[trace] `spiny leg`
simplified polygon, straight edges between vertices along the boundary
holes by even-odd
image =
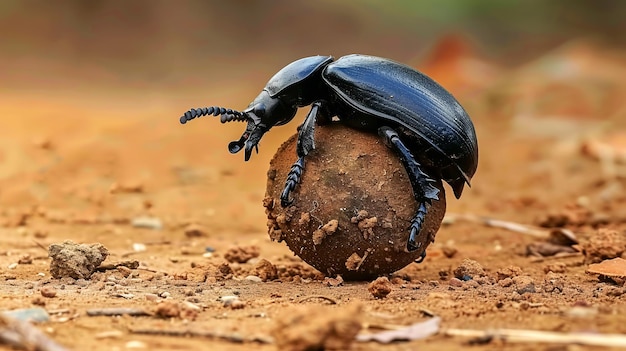
[[[290,206],[293,201],[290,197],[291,191],[295,189],[296,185],[300,182],[300,179],[305,167],[305,157],[309,152],[315,148],[314,141],[314,131],[317,118],[323,119],[327,118],[325,115],[326,110],[324,102],[319,101],[313,103],[310,111],[302,124],[298,127],[298,136],[296,148],[298,159],[292,166],[286,180],[285,186],[281,194],[281,205],[284,207]]]
[[[379,128],[378,132],[388,146],[397,152],[408,174],[414,193],[414,197],[418,203],[418,208],[415,215],[411,221],[410,232],[406,247],[410,251],[414,251],[420,248],[422,243],[415,242],[425,220],[428,210],[427,205],[431,204],[432,200],[438,200],[439,189],[434,186],[435,181],[422,171],[421,166],[416,160],[409,150],[404,144],[395,130],[389,127],[384,126]]]

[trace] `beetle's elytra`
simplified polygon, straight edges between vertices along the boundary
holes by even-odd
[[[355,54],[342,57],[335,61],[331,56],[313,56],[300,59],[289,64],[274,75],[259,95],[242,112],[220,107],[208,107],[188,110],[179,118],[182,124],[196,117],[210,115],[221,115],[222,123],[233,121],[247,121],[247,127],[239,140],[231,142],[228,147],[232,154],[245,148],[245,161],[249,159],[263,135],[273,127],[291,121],[299,107],[311,105],[311,109],[299,129],[297,145],[297,161],[293,164],[281,196],[282,207],[287,207],[291,203],[290,194],[299,182],[302,173],[305,169],[305,157],[314,147],[314,128],[317,123],[342,123],[350,127],[377,132],[389,147],[396,151],[408,173],[418,207],[417,211],[411,222],[407,249],[411,251],[419,248],[421,244],[415,241],[423,223],[431,201],[438,199],[439,191],[433,184],[435,179],[442,179],[451,186],[457,199],[461,196],[465,184],[469,184],[476,171],[478,162],[478,147],[473,123],[467,113],[452,95],[432,79],[412,68],[385,58]]]

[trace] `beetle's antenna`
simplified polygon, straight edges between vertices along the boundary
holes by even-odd
[[[222,107],[213,107],[193,108],[184,113],[180,118],[180,123],[183,124],[197,117],[212,115],[215,116],[221,115],[221,123],[224,123],[234,121],[245,121],[247,120],[246,116],[242,112]]]

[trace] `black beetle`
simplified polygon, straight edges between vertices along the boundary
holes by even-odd
[[[289,64],[274,75],[254,101],[242,112],[220,107],[208,107],[188,110],[179,120],[183,124],[196,117],[208,115],[221,115],[222,123],[232,121],[247,121],[247,127],[240,139],[229,144],[229,151],[234,154],[245,148],[245,160],[248,160],[264,134],[274,126],[282,125],[293,119],[299,107],[313,105],[298,131],[297,158],[290,171],[281,197],[282,207],[291,205],[290,193],[299,182],[305,167],[305,157],[314,147],[314,128],[317,123],[341,123],[354,128],[377,131],[388,146],[397,152],[409,176],[415,198],[419,205],[416,213],[411,222],[407,248],[410,252],[422,246],[416,240],[431,202],[438,199],[439,191],[433,184],[436,179],[444,179],[452,188],[457,199],[461,196],[465,183],[469,184],[477,168],[478,158],[478,145],[473,124],[467,113],[452,95],[429,77],[405,65],[383,58],[356,54],[342,57],[335,61],[332,56],[313,56],[300,59]]]

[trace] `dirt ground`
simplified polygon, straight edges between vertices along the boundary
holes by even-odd
[[[242,154],[229,155],[226,144],[240,137],[242,125],[222,125],[206,117],[182,127],[177,119],[185,109],[210,104],[241,108],[261,89],[242,80],[223,87],[180,91],[99,89],[87,86],[71,91],[6,90],[0,96],[0,298],[1,310],[44,307],[51,318],[38,326],[53,339],[73,350],[200,350],[289,349],[289,335],[302,338],[294,344],[303,345],[308,337],[349,338],[362,327],[368,332],[425,321],[433,315],[442,318],[441,330],[514,328],[569,333],[626,333],[626,289],[621,278],[607,279],[586,272],[590,264],[624,255],[626,226],[624,157],[625,143],[626,54],[579,41],[554,52],[542,53],[525,66],[503,69],[494,64],[457,57],[458,61],[437,61],[423,67],[456,94],[474,120],[479,140],[480,163],[471,188],[457,201],[448,190],[447,217],[422,264],[413,263],[388,277],[391,283],[368,290],[369,281],[351,282],[324,276],[293,255],[285,244],[270,241],[263,204],[269,161],[282,142],[295,132],[303,112],[290,124],[273,130],[263,140],[259,154],[244,164]],[[110,254],[103,265],[137,260],[139,268],[109,267],[85,279],[51,278],[47,246],[65,241],[102,244]],[[389,343],[353,342],[352,350],[457,350],[471,342],[473,350],[580,350],[582,346],[453,337],[440,333],[422,340]],[[543,238],[485,224],[458,215],[482,216],[525,225],[546,233],[555,228],[569,228],[576,236],[578,244],[550,245]],[[90,316],[87,311],[112,307],[145,309],[147,316]],[[336,340],[326,347],[345,348],[348,343]]]

